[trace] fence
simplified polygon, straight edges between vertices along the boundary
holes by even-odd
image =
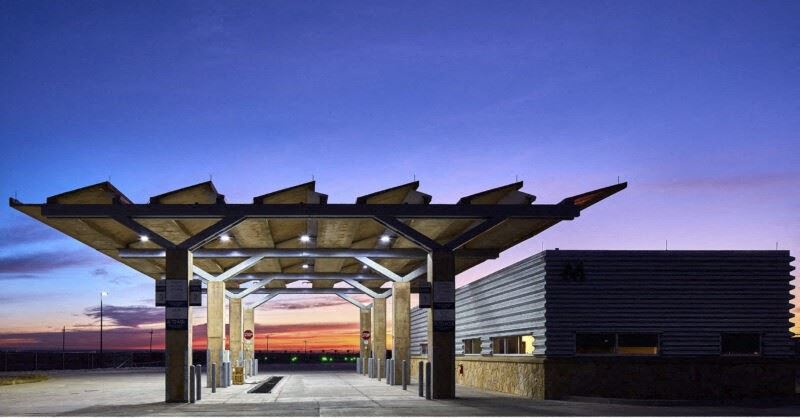
[[[104,352],[102,356],[97,352],[46,352],[24,351],[4,351],[0,356],[0,371],[70,370],[104,368],[137,367],[164,367],[164,352]]]

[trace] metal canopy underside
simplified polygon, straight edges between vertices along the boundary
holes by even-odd
[[[464,197],[455,204],[431,204],[431,196],[418,191],[419,183],[413,182],[359,197],[354,204],[328,204],[327,195],[317,192],[314,181],[255,197],[250,204],[229,204],[209,181],[152,197],[148,204],[135,204],[107,181],[49,197],[45,204],[26,204],[11,198],[10,206],[155,279],[161,279],[165,272],[164,249],[185,248],[193,250],[195,268],[207,277],[229,278],[225,287],[236,288],[246,281],[271,278],[264,288],[283,289],[292,281],[308,279],[313,288],[330,289],[345,277],[368,288],[378,288],[391,279],[423,280],[427,252],[440,245],[456,252],[456,274],[478,264],[564,220],[574,219],[584,209],[625,188],[627,182],[566,198],[557,204],[535,205],[533,195],[521,192],[522,181]],[[300,241],[302,234],[311,237],[308,242]],[[226,242],[220,239],[221,233],[230,237]],[[385,235],[391,237],[387,243],[380,238]],[[143,234],[149,238],[146,242],[139,240]]]

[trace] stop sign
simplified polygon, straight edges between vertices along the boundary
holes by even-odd
[[[366,341],[367,340],[369,340],[371,335],[370,331],[362,331],[361,336],[362,339]]]
[[[252,339],[254,335],[253,331],[251,330],[245,330],[243,333],[244,338],[248,340]]]

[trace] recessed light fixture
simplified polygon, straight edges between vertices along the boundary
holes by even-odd
[[[302,268],[304,269],[308,269],[309,267],[309,265],[307,264],[302,264]]]
[[[141,235],[140,237],[140,241],[143,242],[147,242],[149,241],[149,237],[145,235]]]
[[[230,241],[231,237],[227,234],[223,234],[220,236],[220,240],[223,242],[227,242]]]
[[[380,241],[384,243],[386,243],[390,242],[391,238],[389,235],[383,235],[380,237]]]
[[[306,242],[310,242],[311,239],[309,235],[308,235],[305,234],[300,236],[300,241],[305,243]]]
[[[368,266],[366,265],[362,265],[362,269],[364,270],[368,269]]]

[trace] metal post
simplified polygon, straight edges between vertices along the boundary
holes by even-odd
[[[403,390],[407,390],[408,376],[408,363],[406,360],[402,360],[402,377],[401,375],[402,380],[402,384]]]
[[[259,364],[258,359],[254,359],[254,375],[257,376],[258,376],[259,372]]]
[[[423,398],[424,394],[424,362],[419,360],[418,365],[418,396]]]
[[[211,363],[210,371],[211,375],[210,380],[211,378],[211,383],[212,393],[216,393],[216,384],[217,386],[216,377],[217,373],[216,372],[217,368],[217,364],[215,363]]]
[[[199,364],[195,366],[196,378],[195,383],[196,401],[200,401],[202,397],[202,366],[203,365]]]
[[[428,400],[432,399],[431,388],[431,383],[432,367],[431,362],[426,362],[425,369],[426,376],[425,383],[425,387],[426,391],[425,396]]]
[[[391,385],[391,360],[386,358],[385,363],[385,367],[386,381],[387,385]]]
[[[194,383],[195,379],[195,366],[190,364],[189,369],[189,403],[195,403],[195,394],[196,392]]]
[[[376,365],[376,376],[378,381],[380,382],[381,380],[381,365],[380,361],[377,361],[380,359],[376,359],[375,363]]]

